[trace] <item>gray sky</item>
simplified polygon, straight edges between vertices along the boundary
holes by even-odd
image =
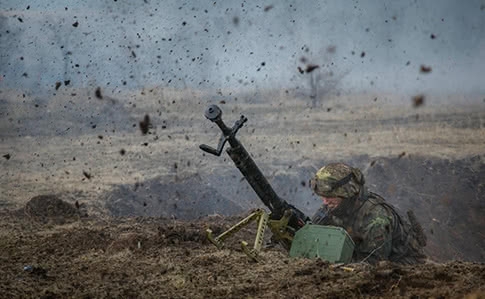
[[[56,82],[70,80],[70,85],[76,87],[102,86],[115,89],[155,86],[185,87],[211,89],[256,90],[276,88],[307,88],[311,75],[321,87],[330,86],[346,91],[378,91],[409,94],[420,92],[471,93],[485,93],[485,0],[395,1],[361,1],[321,0],[260,2],[256,1],[193,1],[113,0],[40,1],[0,0],[0,88],[18,88],[42,91],[52,90]],[[310,74],[300,74],[296,68],[315,63],[321,67]],[[420,73],[420,65],[431,66],[431,73]]]

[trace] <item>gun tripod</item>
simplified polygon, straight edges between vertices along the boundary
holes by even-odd
[[[208,238],[217,248],[222,249],[224,246],[224,240],[235,234],[248,225],[255,221],[257,222],[257,226],[256,235],[253,248],[248,248],[248,242],[244,241],[241,241],[241,248],[253,261],[261,261],[260,253],[264,239],[264,234],[267,227],[269,226],[273,234],[274,239],[284,244],[291,244],[292,236],[287,231],[287,227],[291,214],[290,209],[280,220],[274,220],[270,219],[270,215],[262,209],[257,209],[239,222],[215,238],[213,235],[213,231],[207,228],[206,232]]]

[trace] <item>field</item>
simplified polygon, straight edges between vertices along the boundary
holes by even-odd
[[[151,89],[118,94],[102,90],[61,90],[46,98],[7,90],[0,92],[0,166],[2,170],[0,178],[0,252],[1,296],[7,298],[41,297],[45,298],[82,297],[162,298],[253,297],[257,298],[386,297],[484,298],[485,264],[485,163],[485,103],[479,100],[452,105],[431,97],[419,106],[409,98],[386,95],[351,95],[327,98],[312,108],[309,101],[284,92],[233,95],[225,91],[215,96],[207,92]],[[410,209],[414,210],[428,237],[426,252],[432,262],[422,266],[402,266],[385,263],[373,266],[362,263],[347,265],[354,271],[348,271],[319,260],[290,259],[280,248],[268,248],[263,251],[264,263],[251,263],[236,245],[240,238],[249,239],[254,235],[248,229],[226,249],[219,251],[206,240],[204,232],[209,226],[219,233],[262,204],[225,153],[218,158],[204,153],[197,147],[204,143],[216,148],[220,133],[217,127],[204,118],[203,111],[210,104],[219,104],[228,127],[243,114],[250,120],[238,133],[238,137],[251,154],[278,194],[310,215],[321,203],[308,188],[307,181],[322,164],[332,161],[345,161],[363,170],[369,188],[383,196],[403,213]]]

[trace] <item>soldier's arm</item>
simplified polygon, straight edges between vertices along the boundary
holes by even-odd
[[[381,260],[388,260],[392,249],[392,235],[393,219],[391,214],[390,216],[383,207],[377,206],[366,215],[363,225],[363,240],[359,247],[361,255],[368,263],[375,263]]]

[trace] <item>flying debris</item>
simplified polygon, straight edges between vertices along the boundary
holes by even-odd
[[[264,12],[267,12],[274,8],[274,6],[273,5],[269,5],[265,7],[264,8]]]
[[[89,173],[83,170],[83,174],[89,181],[92,177],[93,176]]]
[[[101,92],[101,88],[99,87],[97,87],[95,91],[95,96],[99,99],[103,99],[103,97]]]
[[[425,96],[423,95],[417,95],[412,98],[413,103],[413,107],[417,108],[418,107],[423,105],[425,100]]]
[[[432,70],[433,69],[429,66],[421,65],[420,68],[420,72],[423,73],[430,73]]]
[[[150,117],[147,113],[144,117],[143,121],[140,121],[139,124],[140,129],[143,135],[146,135],[151,127]]]
[[[305,72],[307,73],[311,73],[312,72],[316,69],[319,68],[319,65],[316,65],[311,64],[307,65]]]
[[[305,69],[304,69],[299,66],[297,68],[300,74],[306,73],[310,73],[314,71],[316,69],[320,67],[319,65],[309,64],[308,64]]]

